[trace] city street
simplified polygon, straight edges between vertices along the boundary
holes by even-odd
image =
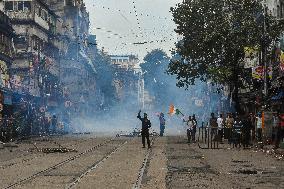
[[[174,136],[159,138],[161,137],[152,138],[153,145],[151,149],[142,148],[140,137],[96,137],[91,134],[86,135],[72,135],[35,138],[23,141],[16,144],[1,144],[0,149],[0,188],[19,188],[23,189],[40,188],[50,188],[54,189],[59,188],[116,188],[121,189],[142,188],[149,189],[156,188],[160,189],[167,188],[255,188],[284,188],[284,161],[276,158],[272,155],[268,155],[262,152],[251,149],[247,150],[232,148],[228,145],[223,145],[218,149],[200,149],[197,144],[187,144],[185,136]]]

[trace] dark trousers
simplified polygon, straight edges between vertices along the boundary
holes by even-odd
[[[257,139],[258,141],[262,141],[262,128],[257,128]]]
[[[189,129],[187,129],[187,136],[189,144],[191,141],[192,135],[192,131]]]
[[[147,144],[149,148],[150,146],[149,132],[150,131],[143,131],[141,132],[142,138],[142,143],[144,148],[145,146],[145,137],[147,140]]]
[[[223,129],[218,129],[218,138],[221,143],[223,139]]]
[[[160,125],[160,136],[163,136],[165,128],[165,125]]]

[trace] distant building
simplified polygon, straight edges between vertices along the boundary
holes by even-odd
[[[117,66],[127,70],[129,69],[133,69],[132,70],[136,68],[139,63],[139,59],[134,55],[110,55],[111,60],[112,64],[117,65]]]
[[[78,115],[88,113],[90,108],[88,106],[85,102],[87,102],[89,98],[92,98],[93,92],[95,89],[96,82],[95,84],[96,71],[91,58],[88,53],[88,49],[90,46],[88,41],[89,37],[89,14],[86,9],[86,7],[83,0],[66,0],[62,1],[54,0],[44,0],[49,6],[51,10],[55,12],[63,21],[62,23],[64,30],[61,37],[66,43],[67,45],[64,52],[63,52],[60,64],[60,71],[61,69],[60,80],[63,88],[64,97],[64,101],[71,102],[72,106],[70,107],[70,111]]]

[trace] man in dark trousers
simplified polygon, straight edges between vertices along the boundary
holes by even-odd
[[[151,123],[149,119],[148,118],[146,113],[144,113],[144,117],[142,119],[141,114],[141,109],[138,114],[137,118],[141,120],[142,124],[142,132],[141,130],[142,140],[143,148],[145,148],[145,137],[147,140],[148,148],[151,148],[150,144],[149,133],[149,128],[151,127]]]

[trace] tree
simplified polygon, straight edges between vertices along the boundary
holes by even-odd
[[[115,73],[114,68],[112,67],[110,58],[105,54],[101,52],[97,51],[95,55],[94,64],[96,68],[97,72],[97,82],[100,88],[102,93],[104,96],[104,106],[105,106],[109,107],[114,105],[116,101],[116,93],[115,88],[113,84],[114,77]]]
[[[175,53],[179,54],[181,58],[177,60],[173,60],[170,64],[167,72],[172,75],[176,75],[178,81],[176,86],[183,87],[187,87],[194,84],[196,80],[209,81],[216,83],[230,86],[236,106],[238,112],[240,109],[238,94],[241,83],[239,77],[246,77],[243,67],[244,47],[256,47],[262,51],[273,44],[277,41],[284,27],[273,17],[266,13],[267,9],[262,7],[261,0],[185,0],[174,8],[171,9],[177,27],[176,32],[184,38],[177,44]]]
[[[168,92],[169,84],[166,79],[167,75],[165,71],[166,71],[168,65],[170,60],[166,53],[160,49],[155,49],[148,53],[144,58],[144,63],[140,65],[142,69],[144,77],[145,84],[145,88],[155,97],[155,105],[161,105],[168,106],[167,102],[169,97]]]

